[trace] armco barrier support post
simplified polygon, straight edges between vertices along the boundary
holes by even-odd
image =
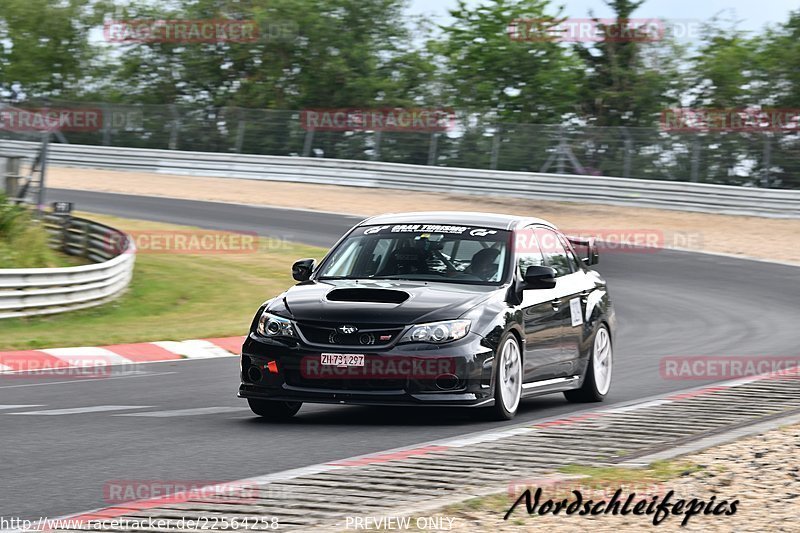
[[[434,131],[431,135],[429,147],[428,160],[427,164],[430,166],[436,165],[437,155],[438,142],[439,134]]]
[[[498,165],[500,147],[502,132],[501,126],[497,124],[492,140],[492,145],[490,157],[490,170],[496,170]]]
[[[4,193],[8,199],[16,199],[19,194],[19,175],[21,156],[8,155],[4,156],[0,156],[0,177],[4,183]]]

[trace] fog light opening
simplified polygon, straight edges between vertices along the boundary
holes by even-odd
[[[255,383],[259,382],[262,378],[262,374],[260,370],[256,366],[252,366],[248,369],[247,374],[249,381]]]
[[[460,380],[456,375],[447,373],[438,375],[435,379],[435,383],[437,387],[441,390],[451,390],[456,389],[459,385]]]

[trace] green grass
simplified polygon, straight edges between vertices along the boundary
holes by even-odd
[[[59,253],[51,249],[48,244],[48,234],[38,221],[33,218],[31,212],[25,208],[10,203],[0,193],[0,268],[39,268],[72,266],[84,263],[86,261]]]
[[[234,254],[205,255],[137,253],[133,282],[125,294],[113,302],[95,308],[45,317],[0,320],[0,349],[31,349],[47,347],[88,346],[119,343],[245,335],[252,319],[260,304],[294,283],[290,274],[292,261],[304,257],[322,258],[325,249],[293,244],[278,246],[264,246],[257,252]],[[118,228],[133,231],[192,231],[188,227],[125,219],[91,214],[86,217]]]

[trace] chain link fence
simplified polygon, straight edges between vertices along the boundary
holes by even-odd
[[[47,109],[90,109],[102,117],[91,127],[62,127],[55,135],[55,141],[79,144],[195,151],[331,158],[512,171],[560,173],[780,188],[800,188],[800,133],[792,131],[772,132],[672,132],[658,128],[611,128],[486,122],[473,115],[458,115],[453,128],[446,132],[372,131],[314,131],[303,125],[300,111],[269,110],[228,107],[219,108],[172,105],[132,105],[58,102],[48,101]],[[31,137],[31,132],[0,124],[0,138],[24,139]],[[26,108],[42,109],[43,105],[25,104]]]

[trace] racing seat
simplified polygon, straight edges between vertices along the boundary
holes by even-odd
[[[388,258],[386,264],[383,269],[377,273],[377,277],[395,275],[424,273],[428,272],[424,251],[414,247],[402,247],[393,251]]]
[[[497,273],[498,265],[494,263],[501,251],[495,248],[485,248],[475,253],[472,258],[470,264],[464,271],[465,272],[479,277],[484,280],[489,280]]]

